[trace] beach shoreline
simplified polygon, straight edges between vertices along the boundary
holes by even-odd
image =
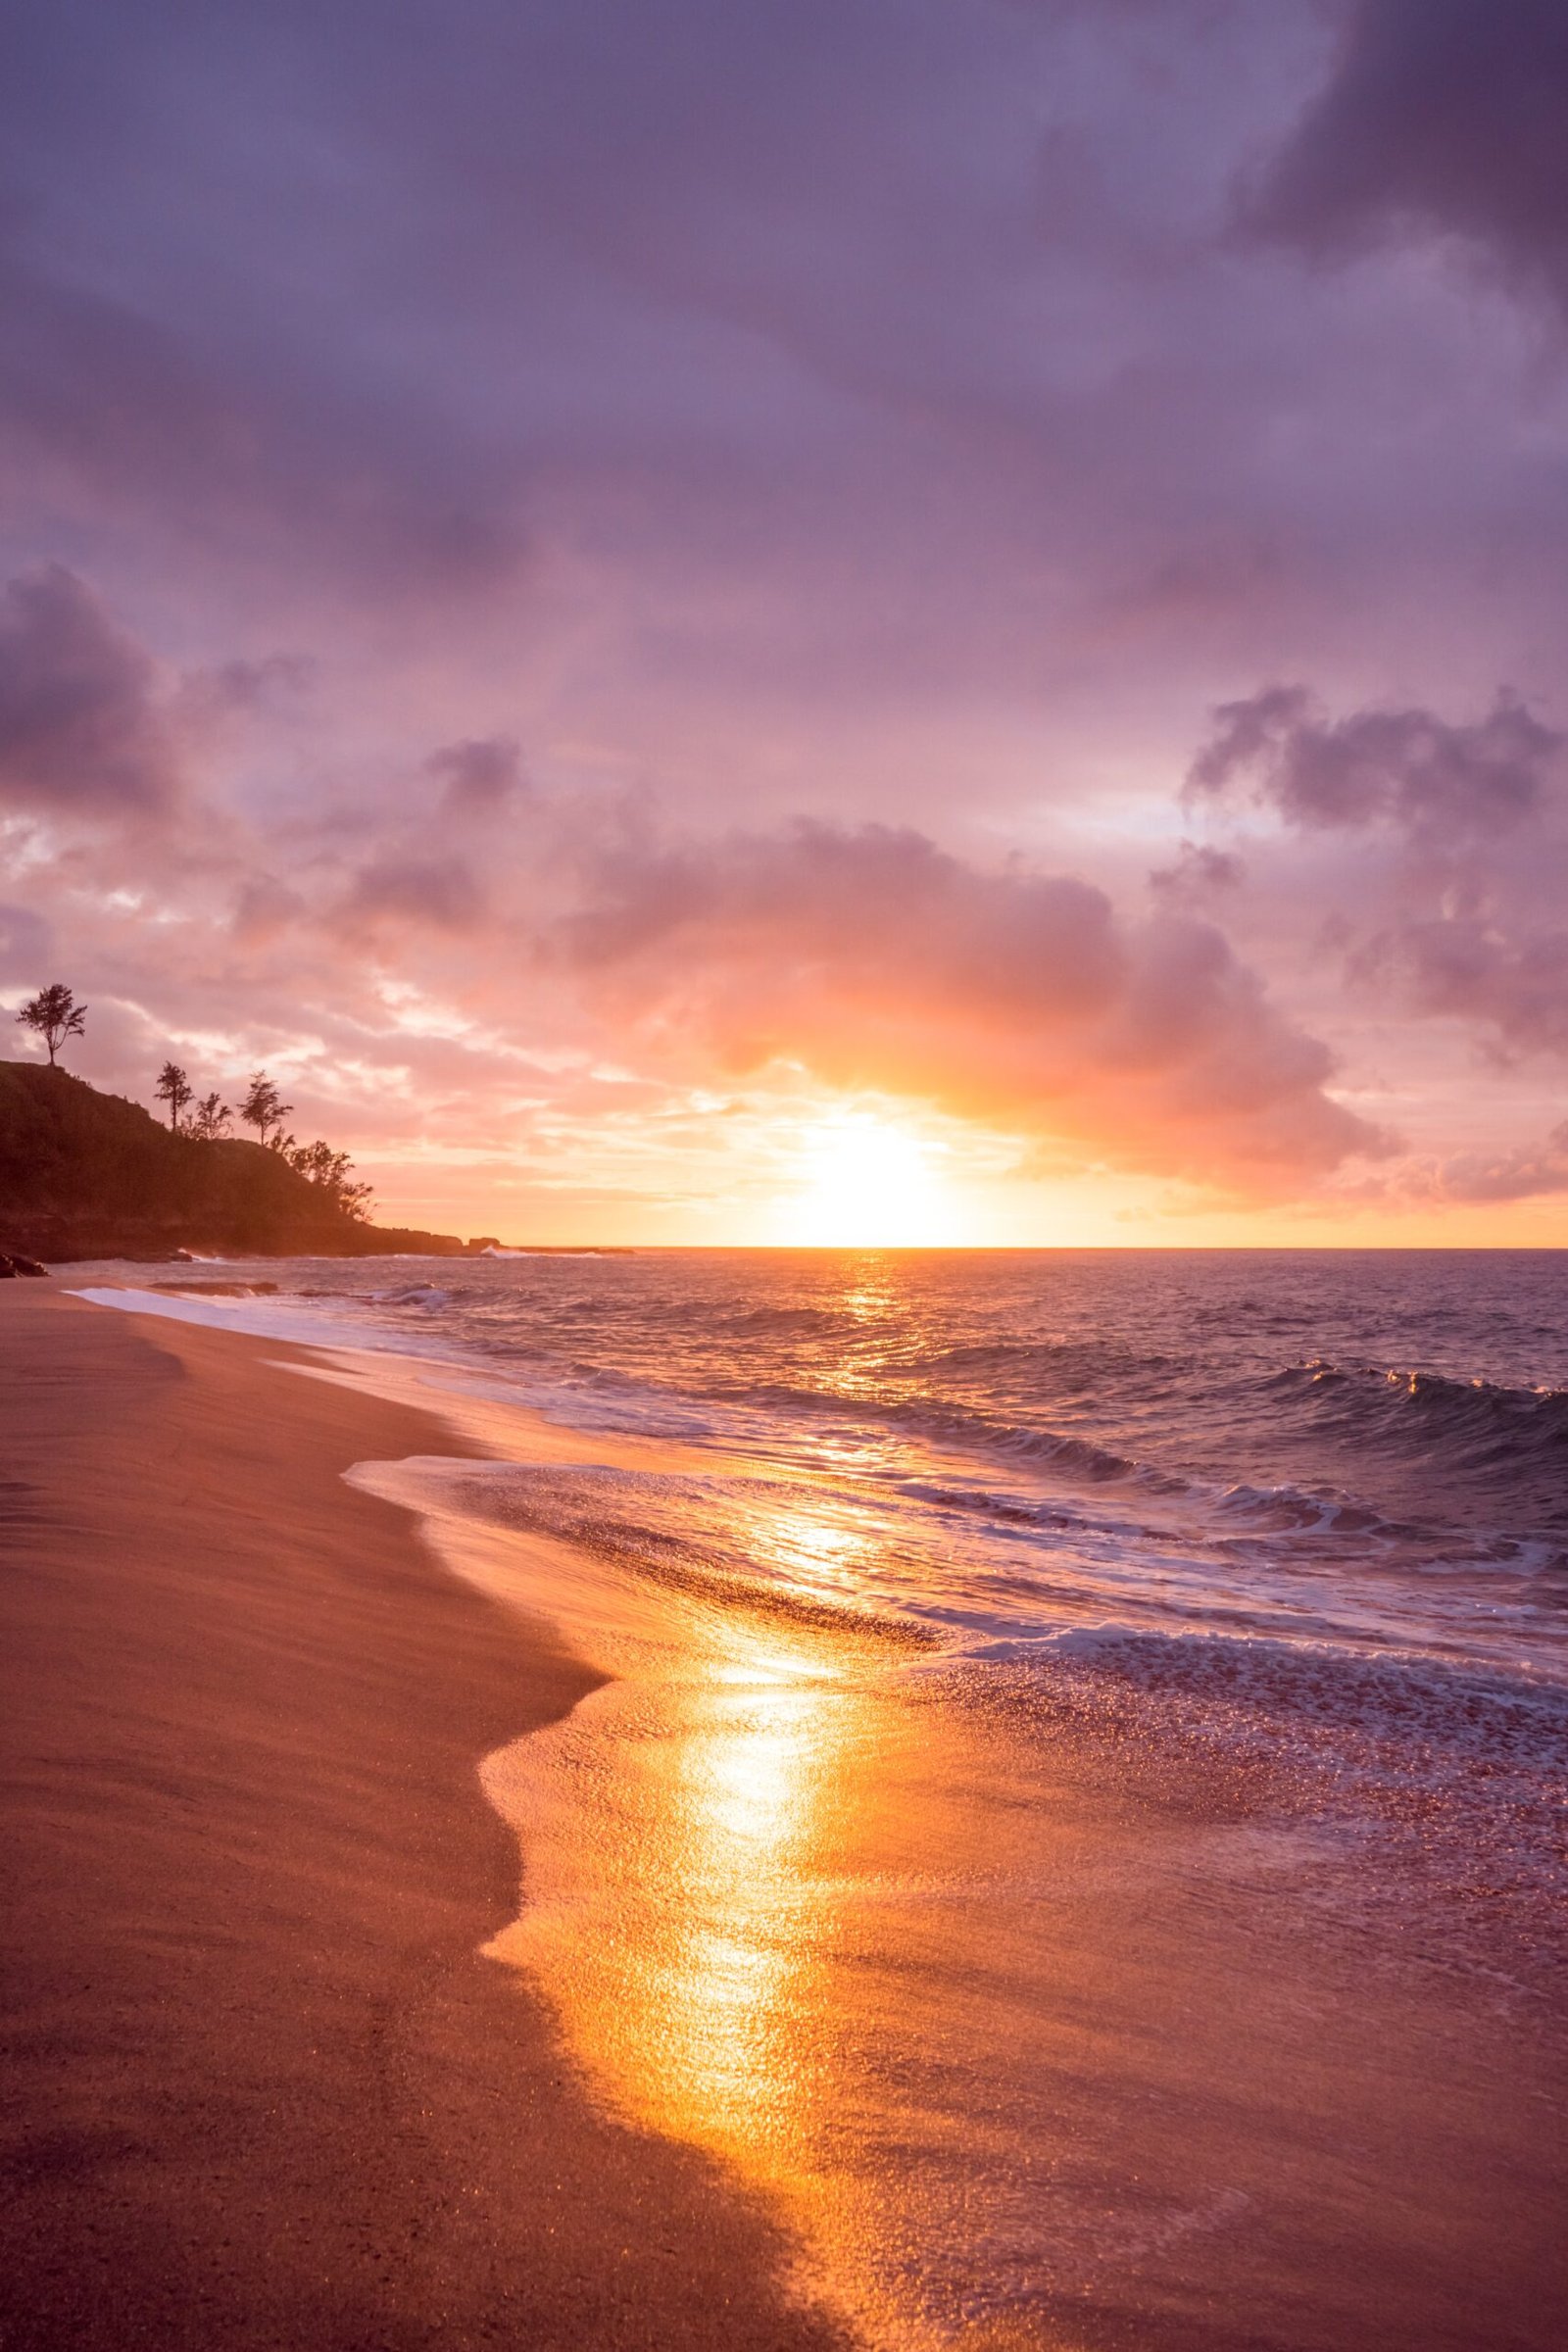
[[[516,1845],[481,1791],[476,1768],[487,1751],[567,1712],[595,1681],[548,1631],[491,1603],[441,1567],[408,1514],[344,1483],[353,1462],[464,1449],[434,1418],[278,1369],[307,1355],[276,1344],[122,1315],[26,1284],[0,1297],[5,1443],[0,1711],[10,1899],[1,1930],[8,2052],[0,2285],[0,2342],[11,2352],[129,2347],[531,2345],[826,2347],[840,2338],[784,2284],[789,2249],[761,2208],[701,2156],[612,2121],[587,2096],[541,2003],[479,1948],[516,1912]]]
[[[1025,1673],[890,1638],[887,1622],[711,1569],[701,1516],[683,1551],[637,1523],[637,1495],[749,1497],[746,1542],[768,1540],[743,1457],[542,1418],[469,1365],[261,1336],[20,1285],[0,1299],[8,1465],[2,1702],[18,1900],[4,1930],[14,2084],[0,2250],[0,2352],[82,2345],[352,2346],[866,2347],[878,2352],[1359,2352],[1370,2343],[1547,2352],[1567,2304],[1551,2115],[1565,2056],[1552,1999],[1490,1972],[1507,1940],[1445,1942],[1453,1896],[1411,1870],[1432,1826],[1321,1811],[1319,1766],[1269,1720],[1244,1768],[1230,1697],[1120,1684],[1112,1662]],[[832,1529],[798,1479],[764,1489],[796,1546]],[[1495,1870],[1476,1891],[1497,1929]]]

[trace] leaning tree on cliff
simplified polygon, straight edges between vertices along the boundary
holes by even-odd
[[[16,1015],[17,1021],[41,1035],[46,1045],[50,1067],[56,1066],[57,1052],[69,1037],[83,1035],[87,1006],[76,1003],[71,988],[64,983],[55,983],[43,989],[24,1005]]]

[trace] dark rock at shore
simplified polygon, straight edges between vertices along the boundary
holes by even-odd
[[[49,1269],[43,1264],[29,1257],[14,1252],[0,1252],[0,1279],[12,1279],[20,1277],[47,1277]]]

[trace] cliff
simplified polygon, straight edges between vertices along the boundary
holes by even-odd
[[[249,1141],[201,1142],[172,1131],[135,1103],[99,1091],[60,1068],[0,1060],[0,1249],[54,1261],[115,1256],[154,1258],[183,1250],[264,1255],[455,1254],[466,1246],[456,1237],[368,1224],[347,1216],[324,1192],[269,1150]]]

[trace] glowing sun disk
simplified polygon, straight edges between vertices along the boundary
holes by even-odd
[[[938,1244],[952,1240],[953,1206],[938,1171],[932,1165],[934,1147],[869,1114],[855,1113],[825,1123],[811,1134],[805,1152],[808,1186],[784,1204],[786,1239],[803,1245],[833,1248],[877,1248]]]

